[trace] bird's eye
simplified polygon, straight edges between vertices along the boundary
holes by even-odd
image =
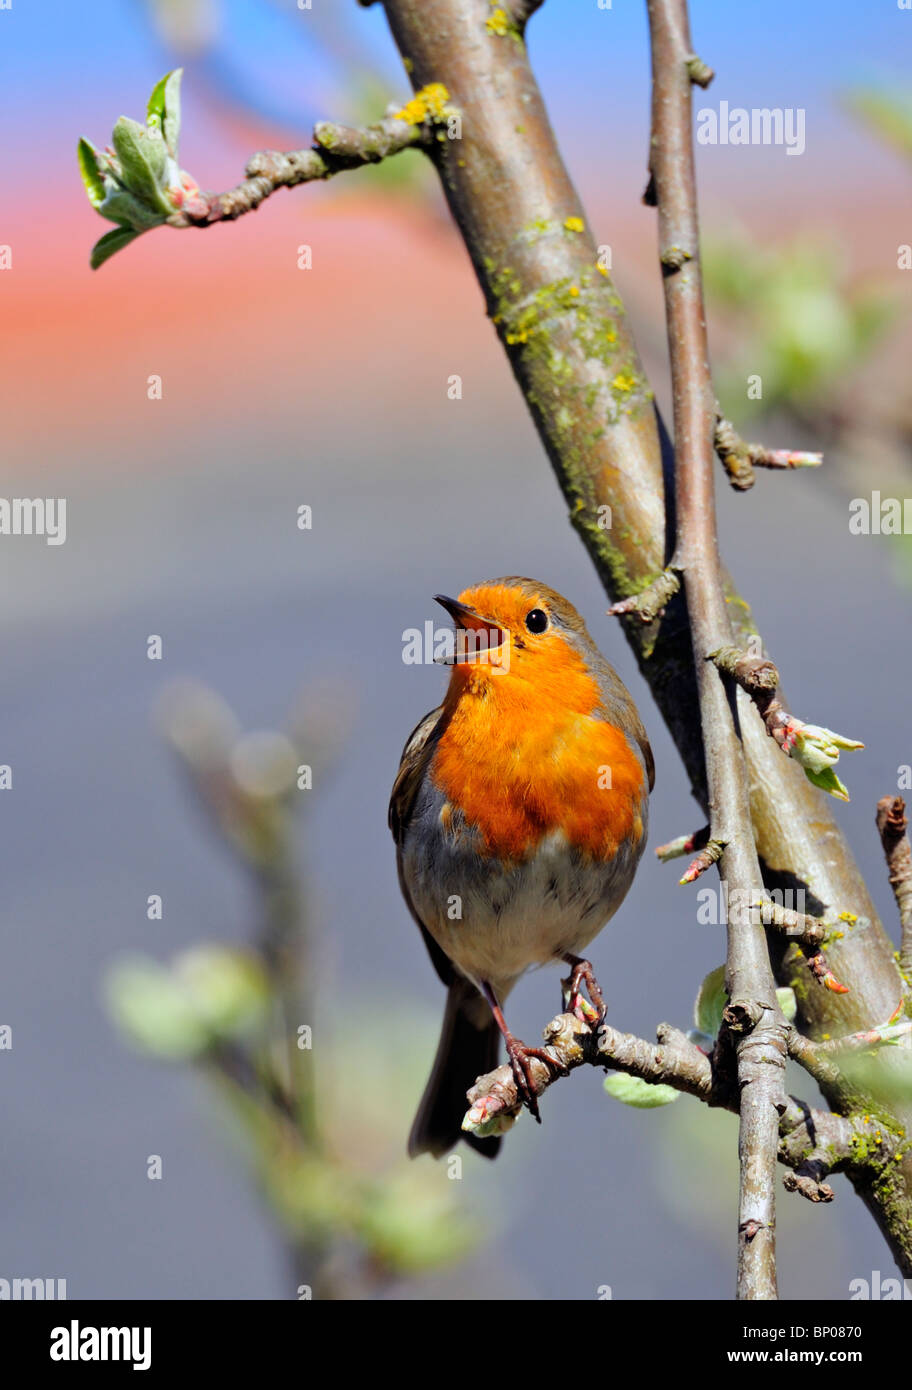
[[[525,618],[525,624],[530,633],[537,634],[544,632],[548,626],[548,616],[541,608],[535,608],[528,613]]]

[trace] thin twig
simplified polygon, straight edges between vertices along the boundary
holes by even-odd
[[[912,980],[912,848],[907,832],[908,821],[903,797],[884,797],[878,802],[876,822],[885,854],[889,877],[899,912],[902,935],[899,957],[900,971],[907,981]]]
[[[813,976],[825,989],[837,994],[844,994],[849,992],[849,988],[837,978],[831,968],[827,957],[822,947],[810,947],[802,945],[802,953]]]
[[[683,885],[693,882],[713,865],[720,860],[726,848],[727,842],[717,838],[710,838],[693,859],[678,882]]]
[[[714,72],[697,54],[693,53],[686,56],[686,65],[691,82],[703,88],[708,88],[715,76]]]
[[[788,711],[778,693],[779,674],[776,667],[768,659],[751,655],[731,645],[724,645],[707,655],[720,670],[731,676],[752,699],[762,719],[767,732],[786,755],[795,759],[803,766],[807,777],[830,794],[842,800],[849,801],[848,791],[834,771],[834,764],[839,761],[841,751],[862,749],[864,745],[820,726],[805,723]]]
[[[745,442],[732,423],[725,418],[717,406],[714,436],[714,447],[727,472],[730,482],[735,489],[744,491],[752,487],[755,480],[753,469],[758,466],[779,470],[821,466],[823,459],[822,453],[781,449],[769,449],[762,444]]]
[[[682,836],[655,849],[656,857],[663,862],[676,858],[703,848],[709,840],[709,826],[704,826],[699,830],[688,835]]]
[[[680,579],[673,566],[667,566],[659,576],[643,590],[613,604],[607,611],[609,616],[619,616],[634,614],[646,625],[663,614],[669,601],[680,588]]]
[[[769,927],[795,938],[809,946],[819,947],[833,928],[820,919],[785,907],[767,898],[762,898],[758,904],[760,920],[765,927]]]
[[[815,1056],[821,1058],[856,1051],[866,1051],[885,1045],[891,1045],[912,1032],[912,1020],[906,1019],[899,1022],[889,1021],[878,1028],[862,1030],[839,1038],[810,1043],[809,1047]],[[808,1039],[803,1039],[803,1045],[808,1043]],[[809,1050],[805,1047],[803,1055]]]
[[[774,694],[779,684],[779,674],[775,665],[767,658],[753,656],[734,646],[724,646],[708,654],[709,659],[713,660],[719,669],[732,676],[744,690],[754,698],[762,715],[764,706],[762,696]]]
[[[719,870],[731,893],[748,894],[762,882],[751,826],[746,765],[722,678],[706,656],[732,640],[717,546],[713,477],[715,398],[710,377],[699,253],[699,238],[692,133],[690,42],[686,0],[648,0],[653,72],[651,167],[655,182],[673,390],[678,534],[675,552],[682,568],[697,673],[713,840],[726,843]],[[769,1299],[777,1297],[775,1254],[775,1177],[779,1116],[784,1103],[785,1025],[777,1002],[764,929],[751,921],[746,903],[745,911],[729,912],[727,979],[731,999],[743,1001],[752,1026],[736,1041],[740,1102],[740,1172],[738,1298]]]
[[[167,220],[174,227],[204,227],[220,221],[233,220],[258,208],[262,202],[278,189],[316,180],[326,180],[341,171],[374,163],[409,148],[428,146],[432,137],[430,126],[423,122],[410,122],[397,116],[388,116],[375,124],[362,128],[354,128],[331,122],[319,122],[315,128],[313,147],[289,152],[263,151],[253,155],[245,169],[246,178],[234,188],[224,193],[200,193]]]

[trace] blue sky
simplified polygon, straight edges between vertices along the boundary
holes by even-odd
[[[805,0],[799,4],[785,0],[696,0],[691,9],[695,46],[719,72],[714,94],[747,105],[817,105],[836,89],[854,81],[874,79],[905,87],[912,48],[912,12],[899,10],[896,0]],[[4,102],[7,112],[40,140],[40,122],[59,121],[78,108],[139,109],[150,84],[173,58],[157,34],[145,0],[97,0],[89,7],[49,0],[34,5],[14,0],[10,10],[0,12],[4,35]],[[353,58],[362,56],[380,68],[396,91],[404,81],[380,5],[364,10],[352,0],[313,0],[312,11],[298,11],[294,0],[210,0],[222,15],[216,61],[220,75],[238,95],[258,102],[272,118],[306,128],[318,116],[331,114],[325,106],[340,70],[314,36],[334,30]],[[644,102],[648,62],[644,0],[614,0],[611,10],[598,9],[597,0],[548,0],[530,24],[529,42],[534,64],[556,120],[565,128],[593,128],[593,107]]]

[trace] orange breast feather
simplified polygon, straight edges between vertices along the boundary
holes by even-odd
[[[534,683],[472,667],[458,668],[444,704],[449,720],[439,741],[430,769],[431,778],[450,804],[443,812],[443,828],[449,831],[455,807],[481,832],[483,853],[520,861],[533,853],[544,836],[562,829],[570,845],[600,860],[611,860],[622,842],[642,836],[641,806],[645,791],[644,772],[624,733],[596,715],[600,697],[598,684],[576,653],[568,647],[565,659],[537,672]]]

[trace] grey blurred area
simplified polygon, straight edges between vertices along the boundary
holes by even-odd
[[[316,426],[303,458],[291,431],[269,440],[237,433],[206,457],[177,451],[166,472],[45,476],[44,490],[69,497],[67,544],[51,549],[36,538],[5,538],[0,551],[2,761],[13,768],[13,790],[1,792],[4,870],[0,1020],[13,1028],[13,1051],[0,1054],[3,1276],[65,1277],[70,1297],[276,1299],[296,1296],[279,1236],[203,1079],[132,1054],[107,1020],[100,992],[105,969],[122,954],[141,950],[164,959],[197,941],[249,939],[256,906],[250,884],[211,833],[154,726],[155,703],[170,680],[191,675],[222,694],[248,729],[278,727],[301,690],[344,689],[350,729],[336,772],[311,790],[298,850],[316,937],[321,1009],[315,1047],[328,1047],[360,1014],[391,1017],[416,1103],[444,998],[398,889],[385,812],[405,735],[442,694],[444,672],[402,663],[402,632],[437,616],[430,597],[506,572],[539,577],[572,599],[640,703],[658,763],[650,845],[699,826],[678,759],[574,532],[535,435],[505,371],[487,413],[444,398],[422,404],[421,417],[349,418]],[[523,1115],[495,1165],[467,1156],[459,1195],[486,1238],[462,1264],[383,1289],[385,1298],[597,1299],[730,1298],[734,1285],[737,1123],[686,1098],[660,1111],[632,1111],[605,1096],[595,1071],[553,1087],[539,1128]],[[762,475],[750,496],[730,495],[719,472],[723,547],[784,676],[795,713],[865,741],[867,751],[844,759],[852,804],[837,809],[892,933],[895,917],[873,824],[876,798],[896,789],[897,765],[912,759],[907,709],[912,649],[897,637],[907,602],[894,586],[886,540],[849,536],[847,502],[816,475]],[[699,981],[724,958],[724,928],[697,925],[695,896],[647,852],[630,898],[591,950],[615,1025],[649,1036],[662,1019],[687,1027]],[[841,1177],[834,1205],[822,1209],[780,1192],[781,1287],[785,1298],[847,1299],[850,1278],[892,1265],[871,1219]],[[532,975],[511,997],[510,1026],[531,1041],[559,1006],[558,969]],[[146,898],[162,895],[163,921],[146,920]],[[146,659],[148,635],[163,637],[163,660]],[[312,530],[295,526],[300,503],[313,507]],[[146,1177],[151,1154],[162,1156],[162,1181]],[[363,1055],[357,1086],[371,1088],[371,1064]],[[796,1074],[794,1089],[813,1100],[810,1083]]]

